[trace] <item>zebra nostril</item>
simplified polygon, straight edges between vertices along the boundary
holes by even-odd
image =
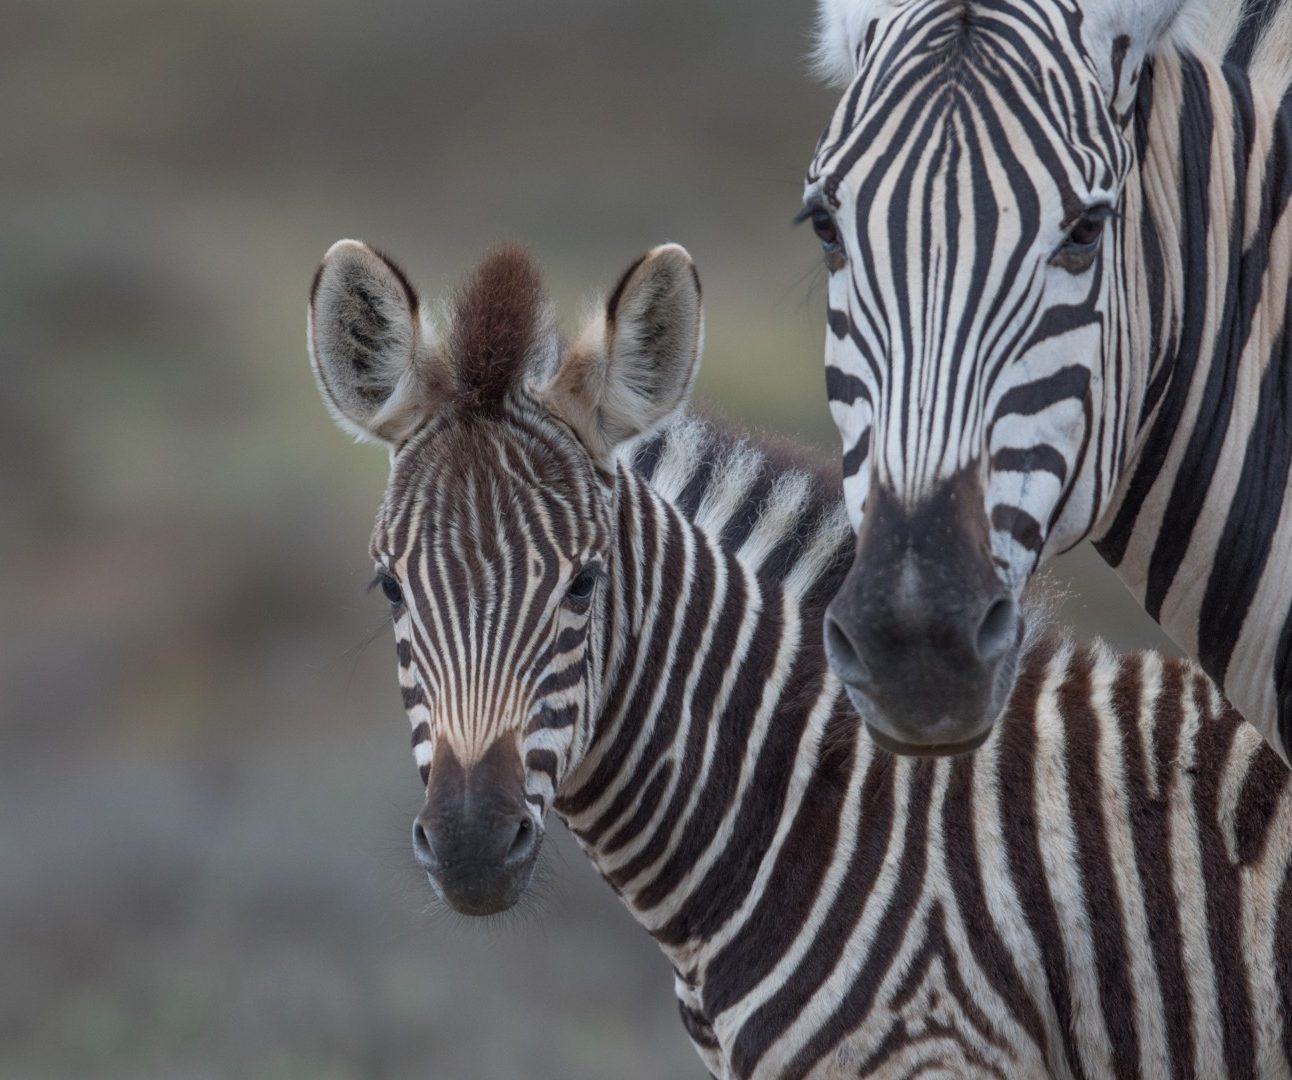
[[[505,860],[507,864],[523,863],[528,860],[534,851],[536,843],[536,831],[529,817],[523,817],[518,824],[516,833],[508,850]]]
[[[997,659],[1006,652],[1015,639],[1016,609],[1012,599],[1003,596],[989,606],[978,627],[975,643],[978,659],[984,663],[989,663]]]
[[[838,676],[848,685],[858,687],[865,685],[869,680],[869,671],[860,656],[859,651],[847,631],[831,613],[826,613],[824,630],[827,658]]]
[[[412,830],[412,843],[416,859],[423,868],[429,871],[436,865],[436,861],[428,834],[427,834],[420,820],[414,822]]]

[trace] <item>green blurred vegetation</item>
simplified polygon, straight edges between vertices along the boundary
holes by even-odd
[[[668,967],[554,826],[545,894],[532,913],[486,927],[432,914],[407,855],[407,824],[419,800],[380,602],[365,595],[367,529],[384,480],[384,454],[350,447],[320,408],[305,364],[304,297],[316,261],[336,237],[360,236],[397,256],[429,296],[442,296],[491,242],[520,238],[532,244],[567,328],[640,250],[668,238],[688,245],[704,278],[709,343],[699,393],[708,408],[834,448],[822,388],[821,263],[812,238],[789,228],[812,144],[834,101],[803,72],[810,4],[562,0],[542,5],[466,2],[72,0],[58,5],[9,5],[0,36],[0,317],[4,386],[0,401],[0,917],[0,1076],[562,1077],[699,1075],[673,1006]],[[1080,555],[1078,622],[1096,612],[1123,644],[1143,636],[1115,582]]]

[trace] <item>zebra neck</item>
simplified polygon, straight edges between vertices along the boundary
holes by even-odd
[[[750,553],[763,551],[756,525],[743,548],[723,543],[719,531],[700,527],[639,477],[631,478],[620,496],[613,593],[624,599],[613,614],[616,628],[594,740],[577,772],[564,785],[555,806],[600,871],[681,972],[694,971],[721,941],[720,929],[751,900],[760,871],[775,857],[780,839],[776,825],[802,802],[808,789],[827,780],[816,759],[828,721],[844,704],[821,648],[819,600],[813,590],[797,588],[793,571],[783,578],[764,572]],[[802,571],[812,548],[792,566]]]
[[[1292,366],[1287,327],[1292,276],[1292,222],[1287,214],[1292,185],[1292,112],[1277,92],[1254,91],[1245,73],[1235,65],[1220,67],[1186,55],[1159,59],[1145,77],[1145,109],[1138,135],[1143,213],[1126,228],[1144,244],[1133,264],[1148,268],[1139,298],[1149,318],[1148,369],[1140,371],[1139,435],[1095,544],[1156,621],[1219,683],[1239,710],[1286,756],[1292,674],[1287,565],[1292,557],[1292,507],[1285,498],[1292,461]]]

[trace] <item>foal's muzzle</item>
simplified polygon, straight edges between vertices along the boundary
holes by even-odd
[[[507,909],[516,903],[530,881],[542,840],[541,827],[530,812],[524,797],[523,776],[516,747],[500,740],[479,760],[465,769],[447,745],[437,748],[429,779],[427,802],[413,824],[412,839],[415,857],[442,899],[462,914],[487,916]]]

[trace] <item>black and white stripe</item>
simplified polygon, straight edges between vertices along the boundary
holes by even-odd
[[[656,249],[612,292],[604,323],[583,345],[555,345],[557,365],[483,393],[469,376],[411,423],[386,400],[347,406],[347,420],[400,430],[372,546],[394,614],[400,680],[428,793],[418,854],[437,889],[459,910],[486,913],[516,902],[547,808],[563,817],[598,869],[671,960],[682,1020],[708,1070],[717,1077],[968,1076],[1287,1076],[1292,1068],[1292,795],[1287,768],[1192,666],[1144,654],[1120,657],[1038,632],[1023,644],[1017,688],[993,737],[977,754],[936,760],[892,757],[865,737],[825,656],[820,619],[850,564],[853,537],[833,478],[684,415],[634,443],[622,436],[648,400],[679,407],[698,357],[698,341],[673,334],[699,310],[688,261],[678,249]],[[316,360],[338,381],[382,335],[366,321],[399,284],[371,251],[350,247],[324,273],[313,319]],[[487,340],[501,342],[499,287],[526,277],[512,260],[486,266],[488,306],[460,301],[459,320],[480,309]],[[637,377],[613,402],[600,395],[627,369]],[[516,827],[511,787],[519,787],[527,824]],[[361,280],[359,298],[337,281]],[[502,346],[478,353],[493,365]]]
[[[1038,565],[1089,535],[1146,608],[1285,757],[1292,720],[1292,439],[1292,351],[1288,344],[1292,270],[1292,104],[1285,96],[1292,56],[1292,5],[1275,2],[1057,0],[822,0],[822,66],[851,83],[819,143],[808,177],[807,207],[826,243],[830,275],[826,386],[844,445],[845,495],[856,526],[874,487],[895,505],[916,506],[952,476],[974,473],[982,489],[990,547],[1002,585],[1017,596]]]
[[[1285,768],[1194,668],[1149,654],[1122,656],[1045,637],[1027,646],[1016,692],[994,738],[976,755],[930,762],[889,756],[860,733],[821,650],[819,619],[851,556],[851,534],[831,488],[698,420],[677,421],[617,469],[603,623],[588,647],[605,654],[589,715],[575,721],[578,754],[526,755],[533,795],[545,802],[555,772],[555,807],[608,882],[673,962],[682,1021],[715,1077],[904,1076],[943,1071],[955,1076],[1281,1076],[1292,1066],[1292,877],[1292,797]],[[432,427],[397,467],[390,505],[421,505],[421,531],[438,532],[462,513],[400,492],[437,489]],[[441,634],[424,643],[413,618],[399,620],[405,685],[452,653]],[[518,565],[533,553],[532,507],[517,498],[506,528]],[[496,737],[486,710],[464,730],[446,720],[434,737],[458,750]],[[501,460],[530,445],[540,460],[562,456],[559,441],[532,443],[532,416],[514,438],[498,433]],[[495,648],[522,651],[526,626],[518,620]],[[452,585],[424,582],[410,606]],[[430,546],[409,531],[410,552]]]
[[[590,598],[563,606],[549,632],[552,612],[573,566],[584,568],[595,581],[605,574],[600,561],[588,557],[606,547],[611,526],[599,494],[601,483],[584,452],[528,398],[499,411],[497,423],[462,425],[455,414],[434,419],[397,454],[371,547],[380,573],[400,582],[400,599],[393,607],[401,691],[412,722],[414,751],[424,783],[428,782],[437,741],[450,743],[458,762],[479,761],[497,740],[514,736],[517,717],[524,717],[520,753],[528,768],[525,796],[538,822],[551,805],[557,777],[565,772],[587,703],[581,694],[605,648],[589,649]],[[466,462],[489,462],[489,469],[469,469]]]

